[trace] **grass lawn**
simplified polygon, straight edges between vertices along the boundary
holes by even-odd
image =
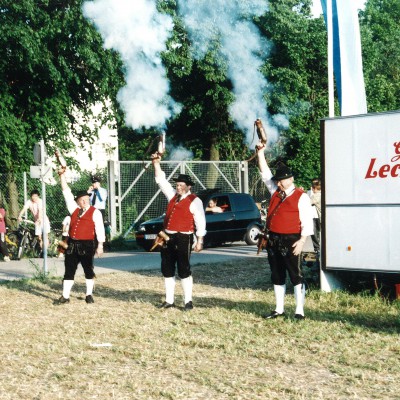
[[[177,281],[176,309],[159,310],[154,306],[163,300],[164,291],[163,280],[157,271],[124,272],[98,276],[94,293],[95,303],[88,306],[84,300],[85,283],[81,277],[73,288],[70,304],[58,306],[52,302],[60,296],[61,284],[60,279],[18,281],[0,284],[1,321],[0,372],[0,399],[52,400],[57,399],[360,399],[400,399],[400,302],[385,302],[378,296],[340,292],[326,293],[310,289],[306,299],[306,320],[295,322],[293,294],[289,287],[286,304],[287,318],[267,321],[260,316],[274,308],[274,297],[264,256],[248,264],[248,260],[194,267],[194,311],[182,312],[182,288]]]

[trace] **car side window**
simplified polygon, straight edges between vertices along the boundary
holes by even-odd
[[[253,199],[248,195],[242,194],[240,195],[236,195],[233,199],[233,200],[235,207],[235,211],[250,211],[254,210],[255,204]]]
[[[229,201],[229,197],[227,196],[219,196],[217,202],[218,206],[223,210],[223,212],[231,211],[231,206]]]

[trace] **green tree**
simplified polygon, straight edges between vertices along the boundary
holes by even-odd
[[[320,175],[320,128],[319,119],[328,115],[326,28],[322,18],[312,18],[310,12],[311,1],[284,0],[270,0],[270,11],[260,20],[260,24],[266,36],[273,44],[272,51],[265,64],[265,75],[274,88],[265,99],[271,114],[281,113],[287,116],[289,121],[289,128],[281,133],[282,150],[280,155],[272,160],[272,164],[283,162],[292,168],[296,177],[296,181],[304,186],[308,186],[312,178]]]
[[[158,11],[170,14],[174,20],[174,28],[173,33],[167,44],[167,50],[162,55],[171,87],[171,96],[183,107],[179,114],[167,122],[168,139],[176,145],[183,144],[185,148],[192,151],[195,159],[219,160],[242,159],[246,153],[244,151],[243,133],[237,130],[229,116],[228,107],[232,101],[231,84],[226,76],[226,66],[217,53],[218,41],[213,44],[213,49],[209,51],[203,60],[196,61],[191,54],[191,44],[189,40],[182,21],[177,13],[177,5],[175,0],[158,1]],[[157,132],[152,129],[133,130],[127,127],[122,127],[119,131],[121,159],[140,159],[148,157],[146,153],[152,137],[156,137]]]
[[[72,148],[71,137],[74,136],[80,140],[92,141],[97,129],[92,130],[86,122],[92,117],[92,105],[101,101],[105,106],[107,100],[115,98],[116,91],[123,83],[120,60],[116,53],[102,49],[102,39],[90,22],[83,17],[81,9],[82,0],[24,0],[12,2],[2,0],[0,4],[0,90],[0,135],[2,142],[2,171],[25,170],[32,162],[33,144],[44,138],[46,143],[54,143],[62,148]],[[111,118],[110,111],[103,113],[101,123]],[[83,119],[83,123],[78,121],[77,110]],[[109,110],[108,105],[104,110]]]
[[[113,109],[108,103],[114,99],[117,90],[123,84],[122,65],[117,54],[111,51],[103,49],[101,37],[89,21],[83,17],[81,9],[83,0],[22,0],[15,2],[0,0],[0,132],[2,165],[0,171],[11,174],[9,185],[9,197],[15,198],[15,181],[12,177],[13,172],[26,171],[33,162],[33,145],[43,139],[50,149],[55,145],[63,149],[73,149],[72,136],[81,141],[93,141],[96,135],[97,125],[93,128],[87,123],[93,115],[92,106],[100,101],[104,106],[99,125],[113,117]]]
[[[400,108],[400,4],[398,0],[369,0],[366,4],[365,10],[360,13],[360,25],[362,41],[363,61],[364,77],[367,97],[368,111],[373,112],[396,110]]]

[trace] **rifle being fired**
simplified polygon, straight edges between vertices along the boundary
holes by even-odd
[[[262,123],[261,119],[258,118],[254,123],[254,126],[256,130],[258,137],[261,143],[265,145],[267,144],[267,135]]]
[[[165,147],[166,149],[165,142],[165,136],[166,136],[165,132],[161,132],[163,133],[158,137],[158,141],[157,154],[161,157],[165,152]]]
[[[157,157],[161,158],[164,154],[166,149],[166,133],[163,131],[158,137],[152,140],[145,154],[147,155],[151,150],[153,146],[155,141],[158,140],[157,148],[156,152],[152,155],[152,158],[157,158]],[[150,164],[146,164],[148,165],[144,165],[144,169],[147,170]]]
[[[59,149],[57,148],[55,152],[55,155],[58,162],[60,166],[60,170],[59,168],[58,173],[60,175],[64,173],[65,172],[67,168],[67,164],[65,159]]]
[[[267,135],[262,123],[261,118],[260,120],[259,118],[255,120],[254,125],[254,132],[256,132],[259,139],[259,143],[260,143],[265,146],[266,146],[267,142]],[[255,149],[255,153],[246,161],[250,161],[252,160],[256,157],[259,144],[257,144]]]

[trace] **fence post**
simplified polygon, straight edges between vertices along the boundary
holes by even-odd
[[[117,215],[116,210],[117,204],[117,200],[115,188],[116,179],[115,172],[115,162],[111,160],[108,163],[108,189],[109,197],[108,195],[109,203],[108,201],[109,207],[109,215],[111,227],[111,238],[115,235],[117,231]]]
[[[43,269],[46,277],[48,273],[47,256],[48,245],[47,241],[48,233],[46,219],[47,221],[46,200],[46,185],[44,181],[45,157],[46,159],[45,147],[43,138],[40,143],[41,153],[40,160],[41,158],[41,167],[40,165],[41,171],[40,175],[42,186],[42,211],[43,215],[42,226],[42,242],[43,262]]]
[[[24,198],[24,203],[22,204],[25,204],[28,198],[27,187],[27,173],[25,172],[23,172],[23,180]],[[27,211],[25,211],[25,219],[27,219]]]
[[[248,162],[246,161],[242,161],[240,164],[240,169],[242,177],[241,182],[241,186],[240,188],[243,193],[249,193],[249,186],[248,167]]]

